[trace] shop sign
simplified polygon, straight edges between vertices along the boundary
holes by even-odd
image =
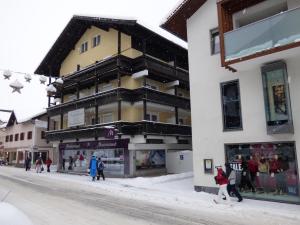
[[[96,149],[115,148],[122,148],[127,149],[128,147],[129,139],[118,139],[116,140],[109,140],[91,141],[86,142],[70,143],[64,143],[59,145],[59,149],[61,150],[65,150],[84,149],[90,149],[94,150]]]
[[[116,133],[114,128],[105,128],[104,134],[105,138],[110,139],[114,139]]]
[[[80,109],[79,109],[72,111],[68,112],[68,127],[80,126],[85,124],[85,121],[84,108]]]

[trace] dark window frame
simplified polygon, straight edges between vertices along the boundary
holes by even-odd
[[[27,134],[27,140],[31,140],[32,138],[32,131],[28,131]]]
[[[294,133],[293,121],[292,110],[290,94],[289,88],[288,75],[287,66],[285,62],[283,61],[277,61],[265,65],[261,67],[262,81],[263,86],[264,102],[264,106],[266,122],[267,132],[269,134]],[[286,103],[285,107],[286,107],[288,119],[286,120],[280,120],[274,121],[270,120],[270,105],[268,93],[267,80],[267,73],[272,71],[276,71],[277,70],[283,70],[284,91]]]
[[[19,133],[18,133],[14,135],[14,141],[19,141]]]
[[[45,139],[45,131],[41,131],[41,139]]]
[[[241,101],[240,86],[239,79],[234,79],[236,80],[232,80],[220,83],[220,88],[221,100],[222,116],[223,128],[223,132],[238,131],[242,131],[243,129],[243,123],[242,110]],[[223,87],[226,85],[231,84],[233,83],[237,83],[238,96],[240,97],[238,98],[239,104],[239,108],[240,126],[238,127],[232,128],[228,128],[226,127],[225,114],[225,106],[223,96]]]
[[[9,135],[6,135],[5,142],[9,142]]]
[[[25,133],[23,132],[21,133],[20,134],[20,141],[23,141],[25,136]]]
[[[9,137],[9,142],[13,142],[13,136],[12,133]]]
[[[220,36],[219,29],[217,28],[213,28],[215,29],[211,29],[210,32],[210,41],[211,55],[213,55],[220,54],[220,47],[219,45],[219,50],[217,51],[216,52],[215,39],[217,37],[219,37],[219,43],[220,41]]]

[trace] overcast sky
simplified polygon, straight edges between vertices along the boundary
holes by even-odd
[[[69,21],[74,14],[95,15],[110,17],[126,17],[135,18],[144,23],[152,27],[157,29],[161,22],[181,0],[78,0],[7,0],[1,1],[0,14],[0,27],[1,31],[0,40],[0,109],[8,109],[15,110],[18,118],[22,119],[40,112],[47,107],[47,102],[45,86],[39,84],[38,77],[35,77],[31,83],[25,83],[24,76],[15,74],[9,81],[3,79],[2,73],[2,69],[8,69],[32,74]],[[22,90],[22,94],[14,93],[8,85],[17,78],[25,86]]]

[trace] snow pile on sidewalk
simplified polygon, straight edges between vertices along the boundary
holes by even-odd
[[[2,202],[0,202],[0,224],[3,225],[32,225],[32,224],[26,215],[22,212],[10,204]]]

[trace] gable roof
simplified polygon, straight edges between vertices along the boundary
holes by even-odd
[[[184,40],[187,41],[187,33],[186,20],[192,16],[207,0],[183,0],[177,7],[167,18],[162,24],[161,27],[165,29],[171,33]]]
[[[169,48],[171,52],[176,51],[187,55],[187,51],[185,47],[179,45],[173,41],[167,39],[161,35],[156,32],[147,28],[136,20],[130,19],[119,19],[107,18],[92,16],[74,15],[62,32],[38,67],[35,71],[36,74],[43,74],[49,76],[59,76],[60,65],[67,56],[84,33],[89,27],[94,26],[107,31],[111,28],[119,30],[122,32],[137,38],[145,38],[149,39],[154,40],[161,45]]]

